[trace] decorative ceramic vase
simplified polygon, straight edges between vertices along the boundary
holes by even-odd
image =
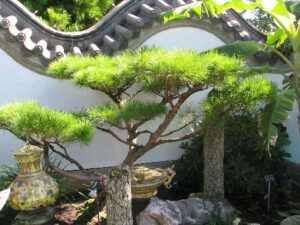
[[[59,189],[57,183],[49,176],[45,172],[42,168],[40,161],[41,153],[44,151],[40,148],[32,145],[27,145],[22,148],[16,151],[14,154],[19,166],[19,172],[17,178],[11,183],[10,188],[11,192],[9,200],[9,203],[12,208],[16,210],[27,211],[33,210],[46,207],[55,203],[58,193]]]
[[[136,199],[147,198],[154,196],[157,194],[157,188],[163,184],[164,184],[166,188],[171,188],[170,184],[172,180],[176,173],[172,168],[168,168],[164,169],[152,167],[138,166],[133,166],[131,170],[131,178],[132,198]]]

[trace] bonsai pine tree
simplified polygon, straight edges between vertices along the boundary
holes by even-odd
[[[269,80],[257,75],[259,71],[247,67],[243,61],[235,57],[230,57],[214,52],[209,52],[201,54],[186,50],[169,51],[155,48],[129,52],[113,57],[101,55],[95,58],[71,56],[54,62],[49,66],[48,74],[58,79],[72,79],[77,85],[91,88],[107,95],[110,100],[107,104],[88,109],[80,115],[73,115],[74,122],[88,120],[97,129],[110,135],[120,142],[127,146],[127,154],[121,166],[113,169],[107,178],[106,187],[107,198],[108,224],[121,225],[132,224],[130,181],[129,168],[135,161],[158,145],[186,140],[197,134],[204,134],[207,148],[206,155],[207,161],[205,181],[207,196],[223,198],[224,189],[223,182],[223,118],[230,113],[234,113],[240,110],[250,110],[260,102],[268,98],[273,91],[273,86]],[[64,141],[81,141],[80,136],[70,139],[63,139],[55,133],[61,130],[51,130],[51,126],[46,126],[45,130],[35,130],[35,123],[24,123],[25,130],[19,130],[20,116],[23,112],[22,105],[11,114],[11,108],[7,107],[0,108],[0,124],[2,128],[8,130],[25,139],[44,148],[45,159],[49,158],[49,151],[57,151],[53,146],[57,146],[63,149],[61,153],[65,158],[69,157],[66,150],[62,145]],[[201,105],[197,104],[187,107],[183,106],[191,96],[205,90],[209,91],[207,98]],[[157,125],[151,129],[144,125],[153,120],[157,121]],[[78,127],[72,127],[70,122],[70,133],[80,134]],[[40,116],[40,112],[48,109],[40,108],[33,112]],[[81,130],[83,137],[91,133],[86,130]],[[45,160],[57,171],[61,171],[48,160]],[[146,102],[142,95],[152,96]],[[53,132],[46,136],[41,134],[46,131]],[[119,133],[126,132],[127,138]],[[36,123],[44,123],[42,119]],[[143,135],[143,143],[139,140]],[[102,175],[98,180],[103,181]],[[215,176],[214,180],[209,176]],[[14,109],[15,105],[9,106]],[[31,117],[32,122],[36,119]],[[184,123],[179,123],[180,119]]]

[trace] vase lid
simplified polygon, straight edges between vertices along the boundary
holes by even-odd
[[[16,156],[24,156],[40,153],[44,151],[40,148],[36,146],[27,144],[23,147],[15,151],[13,155]]]

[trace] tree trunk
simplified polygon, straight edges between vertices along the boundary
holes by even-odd
[[[211,122],[206,126],[204,136],[204,196],[211,199],[224,199],[224,172],[223,168],[224,150],[224,120],[221,118],[219,122]]]
[[[106,188],[106,196],[107,218],[107,225],[133,225],[132,208],[131,185],[131,181],[130,170],[129,166],[120,166],[111,170],[110,174],[107,181]]]

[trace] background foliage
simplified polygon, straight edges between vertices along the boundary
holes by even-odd
[[[82,30],[94,24],[104,16],[114,5],[114,0],[20,0],[28,9],[43,20],[47,24],[58,30],[65,31],[75,31]]]
[[[279,125],[279,137],[275,146],[271,147],[269,154],[265,149],[262,138],[258,132],[258,115],[251,115],[249,112],[229,117],[226,121],[225,134],[225,157],[224,162],[225,184],[225,190],[227,194],[234,194],[243,198],[250,198],[258,195],[263,196],[267,193],[267,188],[264,178],[265,175],[273,174],[276,180],[273,184],[272,192],[280,195],[288,196],[290,191],[290,180],[287,174],[287,169],[285,159],[289,154],[285,152],[284,147],[290,143],[288,135],[283,127]],[[178,178],[185,184],[190,185],[199,190],[203,184],[203,137],[196,137],[189,143],[184,141],[180,146],[186,151],[176,165],[176,169],[178,174]]]

